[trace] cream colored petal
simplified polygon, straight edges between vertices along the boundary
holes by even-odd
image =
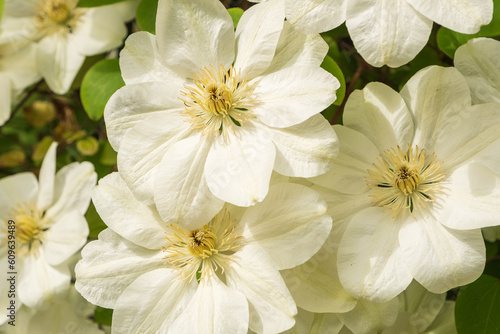
[[[299,30],[307,34],[312,34],[330,30],[340,25],[344,22],[346,17],[347,1],[345,0],[287,0],[285,3],[285,9],[287,20]]]
[[[56,167],[56,156],[57,142],[53,142],[49,148],[42,162],[39,175],[39,190],[37,204],[37,208],[40,210],[45,210],[52,204],[53,198],[55,177]]]

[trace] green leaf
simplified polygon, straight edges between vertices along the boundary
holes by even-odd
[[[97,306],[94,315],[94,321],[97,323],[104,325],[111,326],[112,322],[112,318],[113,310],[111,309],[104,308]]]
[[[486,275],[482,275],[478,280],[462,288],[459,293],[456,302],[455,315],[457,330],[459,334],[475,334],[500,333],[500,281],[493,277]]]
[[[119,64],[118,59],[104,59],[93,66],[87,73],[83,79],[80,94],[83,106],[90,119],[97,121],[103,116],[105,106],[112,94],[125,85],[120,73]]]
[[[233,21],[234,27],[236,29],[240,19],[244,12],[241,8],[235,7],[233,8],[229,8],[228,11]]]
[[[142,0],[138,7],[136,17],[136,21],[141,30],[149,32],[155,35],[155,26],[157,10],[159,0]]]
[[[116,3],[121,2],[126,0],[79,0],[77,6],[80,7],[95,7],[107,5]]]
[[[454,58],[454,55],[457,48],[466,43],[468,40],[479,37],[491,37],[495,36],[500,35],[500,0],[494,0],[493,15],[492,21],[488,25],[481,27],[478,33],[474,34],[464,34],[456,32],[446,28],[442,27],[438,30],[437,36],[438,48],[451,58]]]
[[[334,103],[334,105],[340,105],[342,102],[345,96],[346,89],[346,85],[344,76],[340,68],[334,60],[328,54],[323,61],[321,65],[321,67],[330,73],[338,79],[340,83],[340,88],[336,91],[337,98]]]

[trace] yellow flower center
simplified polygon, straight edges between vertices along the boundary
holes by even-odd
[[[33,19],[41,37],[58,33],[64,35],[68,33],[72,33],[76,28],[84,11],[84,9],[76,8],[77,0],[41,0],[38,4],[38,12]]]
[[[41,238],[42,238],[44,232],[48,229],[44,221],[44,212],[40,212],[35,209],[33,204],[22,203],[12,211],[12,212],[9,216],[15,223],[15,234],[19,252],[19,254],[24,255],[24,254],[37,252],[38,247],[42,242]]]
[[[425,208],[427,203],[433,202],[438,194],[441,192],[441,184],[445,176],[444,172],[441,171],[442,161],[436,161],[436,154],[427,154],[425,150],[420,150],[417,146],[414,150],[411,146],[404,153],[398,145],[397,149],[393,148],[384,152],[380,157],[377,163],[374,163],[374,169],[368,171],[367,184],[372,190],[370,196],[373,197],[373,205],[381,207],[385,207],[393,211],[393,218],[402,215],[406,212],[412,213],[419,208]]]
[[[170,268],[179,270],[178,276],[190,281],[197,276],[197,273],[201,274],[200,279],[212,275],[220,269],[222,274],[224,271],[224,266],[230,265],[232,255],[241,248],[243,240],[241,236],[235,234],[235,222],[230,220],[229,214],[226,209],[224,212],[217,215],[206,225],[201,228],[190,231],[187,231],[175,225],[169,225],[166,234],[167,245],[162,249],[166,254],[165,258]]]
[[[193,84],[184,86],[185,90],[181,91],[181,100],[184,102],[185,108],[183,115],[187,117],[190,123],[192,128],[197,129],[204,134],[212,133],[224,135],[227,131],[233,131],[249,119],[256,116],[252,113],[252,109],[255,99],[253,95],[254,88],[252,84],[248,84],[246,78],[241,78],[240,71],[235,71],[233,67],[227,70],[221,65],[219,69],[213,67],[201,69],[198,73],[193,75]]]

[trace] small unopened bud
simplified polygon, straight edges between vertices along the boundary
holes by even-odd
[[[40,101],[35,101],[23,109],[23,116],[32,126],[36,127],[40,127],[46,124],[54,119],[56,114],[55,106],[52,102],[39,100]]]

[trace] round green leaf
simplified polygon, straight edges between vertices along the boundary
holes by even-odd
[[[459,334],[477,334],[500,333],[500,283],[499,279],[486,275],[482,275],[478,280],[462,288],[459,293],[456,302],[455,315],[457,330]]]
[[[80,7],[95,7],[107,5],[116,3],[121,2],[126,0],[80,0],[77,6]]]
[[[244,12],[241,8],[235,7],[233,8],[229,8],[228,11],[233,21],[234,28],[236,29],[240,19]]]
[[[97,121],[103,116],[105,106],[111,95],[125,84],[120,74],[119,63],[118,59],[104,59],[93,66],[86,74],[82,82],[80,94],[83,106],[90,119]]]
[[[138,7],[137,11],[136,18],[137,23],[141,30],[149,32],[155,35],[155,26],[157,10],[159,0],[142,0]]]
[[[337,90],[336,95],[337,97],[334,103],[334,105],[340,105],[345,97],[346,85],[344,76],[340,68],[337,64],[333,59],[333,58],[328,55],[327,55],[323,61],[321,65],[321,67],[330,73],[338,79],[340,83],[340,88]]]

